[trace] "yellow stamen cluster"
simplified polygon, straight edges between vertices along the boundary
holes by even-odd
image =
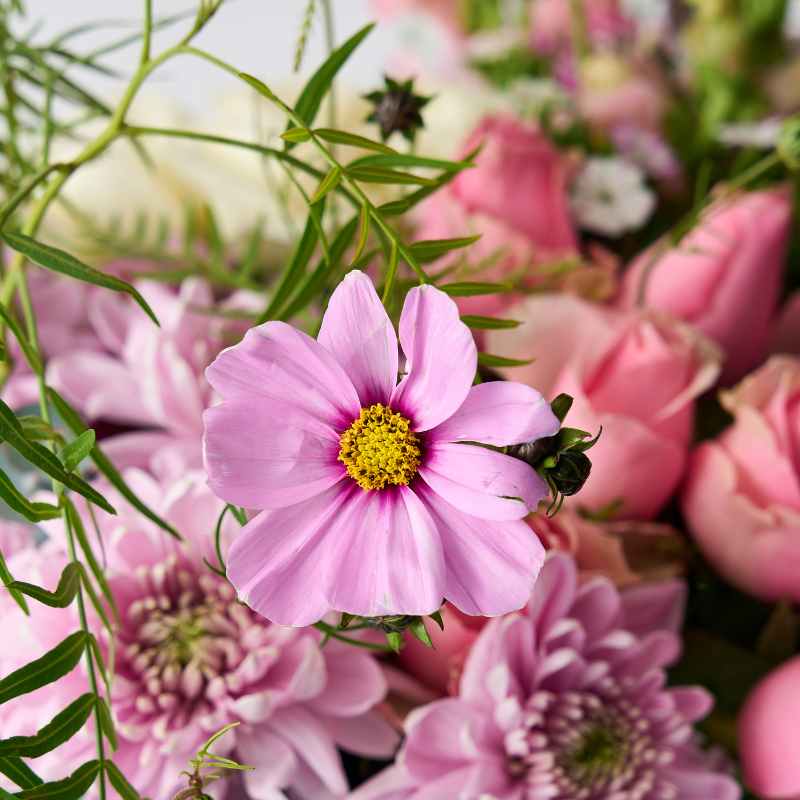
[[[345,465],[348,475],[366,490],[384,489],[388,485],[408,485],[416,474],[421,460],[422,452],[419,438],[410,430],[410,420],[379,403],[361,410],[360,415],[341,436],[338,460]]]

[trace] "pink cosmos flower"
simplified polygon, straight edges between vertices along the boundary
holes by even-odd
[[[681,617],[683,586],[676,582],[627,590],[621,594],[607,581],[599,578],[578,586],[575,563],[565,554],[553,554],[546,562],[524,615],[514,614],[488,623],[467,658],[457,697],[438,700],[411,713],[406,724],[407,737],[396,764],[352,794],[352,800],[589,800],[735,800],[741,795],[735,781],[710,767],[693,734],[692,723],[709,713],[713,700],[705,690],[691,687],[667,688],[664,668],[680,656],[680,638],[675,634]]]
[[[96,510],[107,561],[106,573],[119,610],[111,701],[119,742],[114,761],[143,796],[166,800],[187,784],[182,772],[203,741],[227,723],[241,724],[217,744],[216,751],[257,768],[244,776],[243,796],[260,800],[332,800],[346,795],[347,784],[336,746],[371,757],[389,758],[398,740],[395,732],[371,709],[385,696],[386,684],[376,660],[366,651],[333,641],[320,648],[320,635],[313,629],[296,630],[271,624],[237,602],[231,585],[208,569],[202,559],[215,563],[212,530],[223,505],[205,486],[202,473],[189,474],[166,490],[144,472],[128,470],[125,478],[147,502],[180,530],[186,541],[180,545],[108,491],[120,514],[114,518]],[[21,634],[7,641],[0,654],[0,674],[4,675],[42,653],[77,628],[76,615],[31,602],[32,617],[26,621],[4,592],[0,612],[3,623]],[[54,684],[5,704],[0,719],[0,736],[33,732],[88,688],[82,666]],[[60,521],[46,525],[53,536],[40,550],[25,550],[9,560],[13,576],[53,587],[66,560]],[[36,772],[46,779],[60,778],[94,755],[94,726],[90,726],[57,751],[36,760]],[[91,626],[105,648],[109,638],[94,619]],[[217,783],[214,794],[222,797],[230,782]],[[237,525],[228,516],[225,539]]]
[[[211,390],[203,375],[204,369],[235,333],[236,325],[200,311],[214,305],[211,287],[201,279],[189,278],[184,281],[177,292],[159,283],[143,281],[135,284],[159,317],[159,328],[129,299],[103,290],[92,291],[84,311],[101,346],[94,349],[71,348],[49,362],[47,381],[89,418],[145,430],[122,434],[104,442],[104,447],[117,465],[148,468],[168,479],[179,475],[185,466],[200,468],[201,462],[202,412],[211,400]]]
[[[508,316],[526,323],[513,331],[488,332],[487,351],[518,359],[534,359],[532,364],[506,371],[508,375],[539,387],[551,397],[565,391],[575,399],[567,421],[572,426],[595,432],[602,426],[603,434],[591,452],[592,473],[576,499],[578,504],[597,511],[621,500],[619,518],[644,520],[653,517],[676,489],[686,465],[691,437],[695,398],[714,384],[719,371],[719,352],[710,342],[683,324],[661,314],[617,311],[561,294],[539,294],[508,310]]]
[[[287,625],[308,625],[332,609],[367,616],[431,613],[446,598],[468,614],[497,615],[524,605],[543,558],[542,546],[522,519],[547,494],[544,482],[523,462],[469,442],[500,446],[554,434],[559,423],[539,393],[520,384],[500,382],[472,386],[476,368],[476,346],[452,299],[431,285],[409,291],[398,326],[404,362],[400,383],[397,335],[368,277],[352,271],[332,294],[317,341],[282,322],[270,322],[249,331],[241,343],[222,352],[206,373],[223,402],[205,412],[205,457],[211,488],[226,501],[261,511],[233,542],[227,572],[244,602],[268,618]]]

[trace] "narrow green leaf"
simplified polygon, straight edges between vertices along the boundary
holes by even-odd
[[[0,757],[0,773],[12,780],[18,786],[23,789],[31,789],[43,783],[42,779],[18,757]],[[11,795],[6,795],[14,800],[17,800]]]
[[[532,363],[534,359],[513,359],[485,353],[478,353],[478,364],[487,367],[513,367],[524,366]]]
[[[112,786],[117,792],[123,800],[140,800],[140,797],[135,789],[128,781],[118,767],[113,762],[107,761],[105,765],[107,777]]]
[[[95,443],[95,432],[91,428],[78,435],[76,439],[66,444],[60,453],[60,457],[66,469],[73,472],[90,453]]]
[[[50,441],[55,440],[59,437],[58,433],[53,427],[40,417],[32,415],[17,416],[18,421],[22,428],[25,438],[32,440]]]
[[[409,629],[412,634],[421,642],[428,647],[433,648],[433,643],[427,631],[422,618],[417,618],[410,624]]]
[[[15,580],[8,587],[15,589],[45,605],[56,608],[65,608],[72,602],[79,588],[83,569],[80,564],[71,561],[62,572],[55,592],[51,592],[43,588],[27,582]]]
[[[99,644],[95,636],[90,633],[89,636],[89,646],[96,665],[100,673],[108,694],[110,695],[111,689],[110,680]]]
[[[354,167],[348,166],[344,172],[347,176],[354,180],[366,183],[375,183],[393,185],[412,185],[432,186],[436,183],[434,179],[395,170],[372,167]]]
[[[512,291],[513,287],[509,284],[481,282],[456,282],[442,285],[437,287],[451,296],[460,297],[466,296],[487,295]]]
[[[366,204],[362,205],[359,217],[359,234],[357,244],[351,262],[351,267],[355,265],[360,259],[366,245],[368,239],[370,224],[370,213],[369,208]]]
[[[341,177],[341,170],[338,166],[334,166],[325,176],[320,183],[315,193],[310,200],[311,206],[317,203],[322,199],[339,184]]]
[[[32,789],[23,790],[16,795],[17,800],[80,800],[92,785],[100,770],[100,761],[93,760],[81,766],[67,778],[57,781],[42,784]]]
[[[12,411],[4,402],[0,400],[0,436],[24,458],[50,476],[112,514],[116,513],[114,509],[105,498],[81,478],[73,473],[67,472],[55,454],[45,447],[35,442],[28,441],[25,437],[21,426]]]
[[[71,671],[78,663],[84,651],[87,641],[87,634],[81,630],[69,636],[39,659],[33,661],[0,680],[0,705],[18,696],[32,692],[41,687],[56,681]]]
[[[481,238],[480,234],[472,236],[448,239],[430,240],[424,240],[412,243],[410,247],[416,258],[422,263],[428,263],[435,260],[452,251],[459,249],[466,248]]]
[[[7,589],[14,580],[9,570],[5,561],[2,551],[0,551],[0,578]],[[23,595],[19,591],[9,588],[8,590],[12,597],[21,609],[26,615],[30,614],[28,606]]]
[[[95,706],[95,695],[91,693],[86,693],[74,701],[55,716],[53,720],[39,730],[36,734],[29,736],[15,736],[0,741],[0,756],[12,756],[30,758],[37,758],[55,749],[73,737],[85,724]]]
[[[398,168],[421,168],[436,169],[451,172],[458,172],[474,166],[474,163],[468,160],[462,161],[452,161],[423,157],[411,154],[393,152],[392,154],[363,156],[347,164],[347,169],[355,167],[372,167],[393,169]]]
[[[0,317],[11,331],[19,344],[22,351],[29,365],[35,374],[42,374],[43,368],[41,360],[26,335],[13,315],[0,303]]]
[[[20,492],[6,473],[0,468],[0,496],[11,509],[33,523],[59,517],[61,512],[58,507],[46,503],[35,501],[31,501]]]
[[[497,318],[475,315],[462,315],[461,320],[469,327],[475,329],[512,329],[520,326],[522,322],[517,320]]]
[[[359,30],[334,51],[311,77],[302,91],[294,107],[295,111],[307,126],[312,125],[324,98],[337,74],[353,52],[374,27],[374,22]]]
[[[239,77],[246,82],[260,94],[271,101],[276,103],[283,107],[285,107],[283,103],[265,83],[256,77],[244,72],[239,72]]]
[[[104,571],[96,558],[89,542],[83,522],[75,507],[66,497],[64,502],[68,523],[74,533],[91,572],[98,584],[102,593],[117,619],[118,613],[114,597],[107,580]]]
[[[98,714],[98,719],[102,733],[104,734],[111,746],[112,750],[116,752],[118,748],[118,742],[111,713],[106,700],[102,697],[96,697],[96,706]]]
[[[308,141],[311,137],[311,132],[306,128],[294,127],[286,130],[281,136],[281,138],[290,143],[298,143]]]
[[[99,471],[109,482],[134,508],[176,539],[181,540],[181,535],[172,525],[163,519],[141,500],[129,486],[96,442],[90,454],[92,460]],[[61,419],[74,434],[80,434],[87,430],[79,415],[71,405],[52,388],[48,387],[47,391],[49,400],[55,407]]]
[[[157,325],[159,324],[156,316],[145,300],[133,286],[113,276],[94,269],[63,250],[42,243],[24,234],[1,232],[0,235],[9,246],[35,263],[47,269],[64,274],[82,281],[118,292],[128,294]]]
[[[330,143],[361,148],[375,151],[384,154],[394,155],[397,152],[392,148],[380,142],[355,134],[343,131],[327,128],[319,128],[312,131],[314,135]],[[285,133],[283,138],[286,138]]]
[[[312,217],[309,214],[303,233],[294,250],[291,258],[283,272],[273,293],[267,308],[257,322],[262,323],[274,317],[296,288],[313,254],[319,238],[317,228]]]

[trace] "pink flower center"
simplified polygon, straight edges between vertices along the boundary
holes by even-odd
[[[421,443],[418,437],[411,429],[409,420],[402,415],[379,403],[361,410],[360,415],[341,436],[338,460],[343,463],[349,476],[365,490],[379,490],[391,485],[408,485],[416,474],[422,457]]]
[[[598,692],[567,692],[557,695],[544,691],[537,692],[528,702],[522,716],[521,725],[506,735],[505,745],[509,773],[529,786],[527,798],[548,798],[552,800],[605,800],[612,796],[621,800],[674,800],[678,797],[676,788],[659,777],[659,769],[675,759],[672,747],[656,744],[660,738],[645,715],[625,697],[614,680],[609,678]]]

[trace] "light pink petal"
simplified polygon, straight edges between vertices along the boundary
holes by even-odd
[[[566,616],[574,601],[577,584],[577,571],[574,559],[570,556],[559,552],[552,552],[547,558],[537,581],[528,606],[529,618],[534,621],[539,639],[543,639],[554,624]]]
[[[331,736],[338,746],[350,752],[370,758],[387,759],[393,756],[400,742],[400,735],[377,711],[355,717],[326,717],[320,714],[320,718]]]
[[[346,276],[330,297],[317,340],[334,355],[352,382],[364,407],[377,403],[387,404],[397,382],[398,360],[397,338],[390,320],[374,289],[372,282],[362,271],[352,271]]]
[[[618,624],[621,606],[619,594],[610,581],[604,578],[595,578],[582,586],[578,591],[569,616],[579,620],[590,642],[602,637]]]
[[[374,492],[362,490],[354,484],[351,498],[331,523],[329,534],[332,541],[329,564],[332,574],[328,582],[328,604],[335,609],[364,616],[375,616],[389,614],[429,614],[440,607],[444,594],[444,562],[439,535],[431,517],[413,491],[406,486]]]
[[[621,598],[623,614],[622,627],[641,637],[654,630],[662,629],[678,633],[683,623],[687,590],[685,582],[680,580],[671,580],[656,583],[636,585],[626,589],[621,594]]]
[[[435,522],[442,540],[446,571],[445,597],[466,614],[492,616],[507,613],[523,607],[529,598],[544,558],[544,550],[539,540],[527,524],[521,521],[490,522],[462,513],[429,489],[421,487],[418,492]]]
[[[209,382],[223,398],[248,400],[254,405],[266,398],[294,405],[300,410],[343,429],[359,415],[360,405],[356,391],[347,375],[331,353],[314,339],[282,322],[269,322],[248,331],[240,343],[223,351],[205,372]]]
[[[246,726],[237,737],[236,758],[242,763],[256,768],[243,774],[248,796],[256,800],[272,800],[283,795],[276,795],[275,791],[291,784],[298,760],[293,748],[280,737],[262,726]]]
[[[661,774],[663,778],[673,784],[676,788],[678,793],[676,796],[682,800],[741,800],[741,789],[733,778],[706,770],[677,767],[664,769]]]
[[[387,768],[371,779],[357,788],[350,796],[349,800],[411,800],[417,788],[416,783],[402,766],[394,765]]]
[[[698,687],[678,687],[669,690],[669,694],[675,705],[676,710],[688,721],[693,722],[700,720],[709,714],[714,705],[714,697],[705,689]]]
[[[236,398],[206,410],[204,417],[205,428],[204,455],[210,486],[216,494],[229,502],[255,509],[273,509],[286,507],[310,498],[331,487],[345,475],[343,467],[336,459],[338,451],[338,435],[330,425],[295,405],[265,397],[253,401]]]
[[[47,382],[92,420],[101,418],[113,421],[139,425],[158,424],[141,399],[140,386],[133,374],[116,359],[100,353],[85,351],[72,353],[50,361],[47,371]]]
[[[486,448],[462,444],[440,443],[430,446],[426,454],[425,462],[419,473],[427,485],[459,510],[482,519],[495,520],[517,520],[536,510],[538,504],[547,494],[547,487],[542,478],[525,462]]]
[[[430,432],[430,440],[440,442],[474,441],[497,446],[527,442],[555,434],[560,426],[547,401],[534,389],[523,384],[505,381],[494,381],[473,386],[460,408],[449,418]]]
[[[325,492],[296,505],[270,512],[262,512],[245,526],[230,548],[227,564],[228,576],[243,601],[266,618],[283,625],[304,626],[316,622],[329,610],[324,583],[331,567],[330,558],[332,524],[347,506],[349,494],[336,485]]]
[[[457,305],[444,293],[430,285],[413,288],[407,295],[399,325],[400,342],[406,358],[408,373],[393,393],[391,406],[412,419],[415,430],[426,431],[441,423],[457,411],[466,398],[474,378],[477,364],[477,351],[471,332],[460,319]]]
[[[273,731],[286,741],[313,771],[330,791],[344,794],[348,789],[347,784],[337,751],[331,738],[321,721],[301,706],[296,705],[277,710],[270,721]]]
[[[309,703],[317,712],[337,717],[353,717],[364,714],[384,698],[387,688],[386,681],[378,664],[372,656],[350,645],[330,641],[322,651],[325,656],[325,670],[326,678],[324,690]]]
[[[492,742],[486,730],[489,721],[485,715],[459,698],[447,698],[432,703],[411,713],[406,722],[407,739],[404,748],[404,763],[411,776],[422,784],[435,780],[447,773],[491,757],[495,746],[502,746],[499,741]]]

